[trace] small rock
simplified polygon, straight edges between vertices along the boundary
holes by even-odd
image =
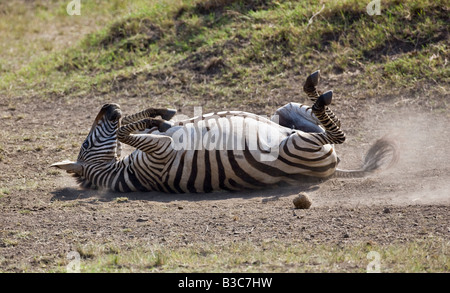
[[[309,209],[312,203],[311,199],[309,197],[306,193],[299,193],[297,197],[295,199],[294,197],[293,203],[296,209]]]
[[[389,208],[387,207],[386,206],[383,210],[383,214],[384,212],[386,214],[391,212]]]
[[[146,222],[149,220],[146,218],[140,217],[142,218],[139,218],[135,221],[140,222]]]

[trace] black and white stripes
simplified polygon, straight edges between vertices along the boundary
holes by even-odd
[[[295,175],[300,174],[311,176],[324,177],[332,175],[336,166],[336,156],[332,146],[325,142],[321,134],[308,133],[284,127],[269,120],[251,113],[231,111],[215,113],[177,123],[163,133],[156,129],[165,121],[149,118],[121,126],[115,134],[110,128],[114,123],[102,120],[87,138],[90,143],[88,147],[83,146],[78,160],[83,166],[82,174],[76,174],[82,186],[105,188],[123,192],[155,190],[172,193],[210,192],[216,190],[235,190],[263,188],[283,181],[292,182]],[[125,158],[112,160],[117,140],[135,147],[135,151]],[[147,128],[153,128],[150,133],[132,134]],[[90,142],[103,142],[103,147]]]
[[[291,103],[277,110],[276,114],[271,120],[254,114],[240,111],[225,111],[207,114],[175,123],[167,121],[176,113],[172,109],[150,109],[122,118],[119,106],[115,104],[108,104],[103,107],[98,115],[86,140],[82,145],[77,162],[61,162],[53,165],[75,174],[81,186],[104,188],[122,192],[137,191],[159,191],[171,193],[188,193],[265,188],[282,182],[295,183],[303,176],[326,178],[335,175],[338,159],[333,145],[345,142],[345,135],[340,128],[340,122],[329,107],[332,97],[332,92],[322,93],[317,92],[318,72],[308,78],[304,88],[309,97],[315,101],[312,107]],[[118,153],[121,143],[127,144],[137,149],[129,155],[121,159]]]

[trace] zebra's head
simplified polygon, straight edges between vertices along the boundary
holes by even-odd
[[[120,155],[121,146],[117,139],[117,132],[122,114],[119,105],[115,104],[105,104],[96,117],[89,133],[82,145],[76,162],[70,161],[64,161],[52,164],[53,167],[57,167],[79,176],[83,176],[83,168],[89,165],[100,163],[106,163],[115,161],[119,159]]]

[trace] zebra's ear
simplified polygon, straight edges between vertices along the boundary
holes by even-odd
[[[56,167],[67,171],[67,173],[75,173],[81,175],[82,171],[81,163],[69,161],[65,160],[65,161],[58,162],[51,165],[51,167]]]

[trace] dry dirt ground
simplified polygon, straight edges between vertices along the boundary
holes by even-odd
[[[395,104],[388,99],[376,102],[360,100],[358,104],[336,100],[334,108],[340,117],[347,135],[346,143],[336,147],[341,160],[340,168],[349,169],[359,166],[365,152],[376,139],[386,135],[396,140],[400,151],[400,161],[392,168],[366,178],[354,179],[331,179],[325,182],[301,183],[297,186],[250,192],[170,195],[155,192],[122,194],[78,189],[72,177],[61,171],[51,169],[49,164],[65,159],[76,159],[79,148],[97,112],[107,99],[92,97],[68,101],[61,99],[40,100],[0,97],[0,177],[0,271],[46,271],[64,263],[65,255],[80,245],[91,243],[110,243],[122,248],[133,242],[167,245],[175,248],[197,243],[209,243],[224,245],[231,242],[248,241],[255,244],[272,239],[285,243],[302,241],[314,244],[346,244],[368,242],[384,244],[434,237],[450,242],[450,160],[448,128],[450,118],[447,112],[418,105],[417,100],[397,99]],[[123,98],[114,98],[114,102],[120,103],[125,114],[146,108],[146,102]],[[313,202],[309,210],[295,210],[292,201],[299,192],[308,192]]]

